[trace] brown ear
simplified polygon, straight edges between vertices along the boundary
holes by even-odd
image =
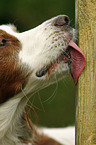
[[[22,83],[20,82],[15,82],[12,84],[3,84],[1,88],[0,89],[0,104],[5,102],[12,97],[18,93],[22,90]]]
[[[17,82],[13,83],[10,87],[10,89],[12,89],[14,93],[12,94],[16,94],[22,90],[22,83],[20,82]]]

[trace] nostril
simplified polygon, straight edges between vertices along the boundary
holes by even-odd
[[[64,18],[67,25],[68,24],[70,23],[70,20],[68,16],[64,16],[66,17]]]
[[[70,25],[70,20],[68,16],[66,15],[62,15],[64,16],[58,16],[60,17],[56,18],[54,25],[55,26],[59,26]]]

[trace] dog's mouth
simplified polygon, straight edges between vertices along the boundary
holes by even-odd
[[[75,83],[76,84],[78,80],[78,78],[82,71],[86,63],[86,60],[84,55],[80,48],[72,41],[71,41],[68,46],[66,50],[67,51],[65,51],[53,62],[47,65],[46,65],[40,69],[40,70],[36,72],[36,76],[38,77],[42,77],[46,74],[50,75],[55,69],[57,65],[61,62],[68,63],[68,65],[70,68],[70,72],[73,79]]]
[[[39,77],[41,77],[44,76],[47,72],[49,76],[51,73],[52,72],[53,72],[56,66],[62,61],[64,61],[64,63],[65,63],[71,64],[71,56],[69,51],[68,50],[68,49],[62,53],[56,60],[47,65],[46,65],[40,69],[40,70],[36,72],[36,76]]]

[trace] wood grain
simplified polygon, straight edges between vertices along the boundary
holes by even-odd
[[[85,68],[82,73],[79,79],[77,87],[76,106],[76,145],[95,145],[96,143],[96,0],[76,0],[76,27],[78,30],[78,42],[79,46],[84,53],[86,58],[86,64]]]

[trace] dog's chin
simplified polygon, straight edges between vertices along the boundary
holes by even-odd
[[[53,82],[57,81],[61,79],[70,73],[70,68],[68,64],[69,63],[64,63],[63,61],[58,64],[56,63],[53,63],[48,69],[46,65],[45,67],[44,65],[44,68],[42,68],[41,68],[40,72],[36,72],[36,76],[38,79],[44,79],[45,81],[45,78],[47,82],[47,80],[51,80],[51,82]],[[40,75],[39,78],[37,75]],[[47,69],[44,69],[46,68],[47,68]]]
[[[62,79],[62,76],[63,78],[65,74],[65,77],[68,73],[69,75],[71,63],[71,56],[69,51],[67,47],[66,51],[64,50],[60,55],[58,58],[46,65],[45,65],[36,72],[36,77],[40,79],[41,79],[47,76],[48,78],[52,77],[56,77],[58,79]]]
[[[70,68],[68,64],[69,63],[65,63],[62,61],[58,64],[57,65],[54,69],[48,71],[46,75],[46,77],[50,79],[50,81],[51,79],[53,83],[57,81],[61,80],[65,77],[70,74]]]

